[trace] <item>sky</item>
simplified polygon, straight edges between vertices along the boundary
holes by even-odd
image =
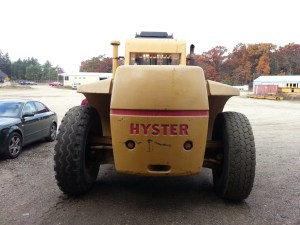
[[[42,64],[48,59],[55,66],[60,66],[67,72],[78,72],[82,61],[101,55],[112,57],[112,48],[110,44],[112,40],[120,40],[119,56],[125,56],[125,44],[126,38],[134,38],[135,34],[144,31],[164,31],[174,35],[174,39],[185,39],[188,47],[191,43],[195,45],[195,53],[200,54],[217,46],[225,46],[230,52],[237,43],[249,44],[266,43],[272,43],[278,46],[283,46],[293,42],[300,45],[300,19],[299,14],[300,0],[211,0],[206,1],[200,0],[188,0],[184,1],[176,0],[113,0],[31,0],[0,0],[0,50],[4,53],[8,53],[12,61],[34,57]]]

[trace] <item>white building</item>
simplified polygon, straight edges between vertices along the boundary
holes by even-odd
[[[59,81],[63,83],[63,86],[72,86],[72,84],[76,84],[79,85],[91,83],[106,79],[112,76],[112,73],[107,73],[89,72],[77,72],[75,73],[63,73],[58,75],[59,77]]]
[[[271,75],[267,76],[261,76],[255,79],[253,84],[253,88],[254,92],[260,86],[267,86],[276,85],[280,90],[280,92],[295,92],[300,93],[300,75]]]
[[[300,75],[270,75],[268,76],[261,76],[255,79],[254,81],[254,85],[258,85],[265,84],[265,85],[270,84],[275,84],[279,86],[280,87],[287,87],[292,86],[296,88],[300,88]],[[291,84],[293,85],[290,85]]]

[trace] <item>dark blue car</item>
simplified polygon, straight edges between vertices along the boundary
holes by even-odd
[[[5,158],[16,158],[22,152],[22,147],[28,144],[38,140],[45,139],[48,141],[53,141],[56,139],[57,129],[57,117],[56,113],[52,111],[46,106],[42,103],[37,101],[32,100],[10,99],[0,99],[0,155],[4,155]]]

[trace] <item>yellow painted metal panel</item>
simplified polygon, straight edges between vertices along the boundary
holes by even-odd
[[[292,92],[296,93],[300,93],[300,88],[280,88],[280,92],[285,93],[292,93]]]
[[[170,110],[191,110],[208,109],[208,103],[206,85],[203,71],[200,67],[192,66],[139,66],[135,65],[133,66],[122,66],[118,67],[114,81],[114,85],[111,104],[111,109],[147,109]]]
[[[207,84],[208,94],[211,95],[228,96],[236,96],[240,95],[240,91],[239,89],[228,85],[213,81],[209,80],[207,80]]]
[[[108,79],[103,80],[88,84],[78,86],[77,92],[82,93],[89,93],[102,94],[106,94],[111,93],[112,85],[112,78],[108,78]]]
[[[200,172],[202,167],[204,156],[206,142],[206,138],[208,122],[208,116],[202,117],[169,117],[133,116],[111,115],[112,136],[114,156],[115,165],[118,172],[138,175],[157,176],[171,175],[175,176],[195,174]],[[191,141],[194,147],[190,150],[185,150],[183,146],[186,141]],[[135,144],[135,148],[131,150],[126,147],[126,142],[131,139]],[[185,130],[181,131],[181,126],[185,126]],[[139,125],[139,131],[136,130]]]

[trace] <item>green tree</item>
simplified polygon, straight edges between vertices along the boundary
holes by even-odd
[[[2,72],[3,72],[10,77],[11,77],[12,71],[12,66],[10,58],[8,53],[3,54],[1,50],[0,51],[0,68]]]
[[[19,58],[17,61],[12,64],[13,66],[13,79],[18,80],[23,80],[27,78],[25,78],[26,70],[26,66],[23,61]]]
[[[46,81],[50,81],[48,82],[55,80],[57,80],[57,72],[56,68],[52,67],[52,64],[47,60],[42,66],[42,73],[41,80]]]
[[[281,70],[279,64],[278,57],[277,59],[276,53],[272,53],[270,56],[270,74],[275,75],[275,74],[279,74]]]
[[[33,64],[30,65],[26,67],[26,71],[25,78],[28,80],[39,81],[41,77],[42,73],[42,70],[40,65],[31,65]]]

